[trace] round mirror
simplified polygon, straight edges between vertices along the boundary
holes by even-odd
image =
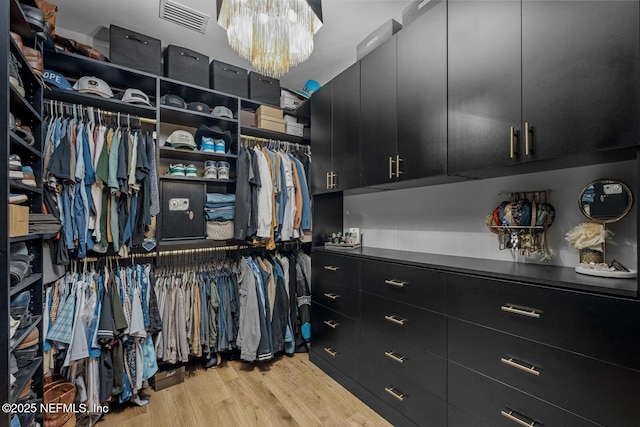
[[[633,201],[633,196],[631,191],[627,185],[620,181],[607,179],[601,179],[589,183],[582,191],[580,195],[580,207],[583,214],[588,218],[596,222],[603,223],[609,223],[617,221],[623,218],[630,211]]]

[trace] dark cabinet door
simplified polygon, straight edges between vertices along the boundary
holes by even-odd
[[[358,187],[360,183],[359,153],[360,145],[359,137],[360,125],[360,63],[357,62],[339,75],[332,81],[333,87],[333,171],[335,175],[333,180],[334,190],[340,191]],[[314,163],[316,155],[314,146]]]
[[[448,3],[448,91],[449,95],[448,116],[448,173],[460,173],[471,170],[517,163],[518,155],[510,156],[510,127],[519,130],[521,119],[521,3],[517,1],[452,1]],[[520,142],[515,138],[515,146]]]
[[[361,59],[361,101],[360,146],[361,184],[365,186],[389,182],[394,179],[390,175],[396,171],[395,164],[390,166],[390,160],[396,161],[396,131],[397,127],[396,118],[396,35]]]
[[[315,92],[311,100],[311,142],[313,149],[312,176],[311,180],[312,194],[319,194],[329,191],[329,179],[328,175],[332,169],[332,93],[333,89],[331,81]]]
[[[635,145],[639,142],[639,102],[640,76],[639,7],[637,1],[563,1],[525,0],[522,4],[522,67],[523,121],[531,126],[529,138],[532,151],[529,156],[522,156],[522,160],[551,158],[582,152]]]
[[[433,0],[423,7],[429,8],[415,21],[398,33],[397,40],[397,150],[401,160],[401,179],[412,179],[446,174],[447,156],[447,43],[446,0]]]

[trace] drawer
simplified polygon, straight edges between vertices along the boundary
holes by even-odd
[[[446,274],[429,269],[407,266],[386,262],[362,260],[362,280],[361,289],[380,296],[446,314]]]
[[[448,280],[448,315],[520,336],[590,356],[640,371],[640,340],[636,339],[640,334],[640,302],[613,297],[592,295],[573,291],[553,289],[513,282],[492,280],[450,273]]]
[[[458,427],[485,427],[485,425],[465,412],[456,407],[452,405],[448,405],[448,411],[447,416],[448,422],[447,426]]]
[[[334,283],[346,285],[358,289],[360,285],[360,279],[359,270],[360,260],[356,258],[342,256],[331,254],[314,252],[312,255],[312,281],[330,281]]]
[[[352,378],[358,380],[359,376],[359,324],[355,321],[347,317],[327,308],[317,304],[312,304],[311,318],[312,336],[312,351]]]
[[[371,327],[363,326],[361,330],[361,354],[365,355],[367,361],[376,366],[379,371],[389,372],[393,377],[405,382],[410,382],[430,393],[442,400],[446,400],[446,359],[436,355],[414,345]]]
[[[379,297],[365,292],[361,292],[361,316],[363,323],[444,357],[446,357],[446,319],[443,315],[398,302]]]
[[[483,423],[495,427],[515,427],[529,425],[533,427],[543,426],[548,427],[594,427],[598,425],[524,393],[449,361],[448,370],[449,377],[448,392],[448,402],[466,412]]]
[[[380,399],[420,426],[429,426],[440,427],[446,425],[447,410],[445,401],[437,398],[423,389],[414,382],[398,377],[391,371],[386,370],[367,355],[362,359],[361,368],[361,384]]]
[[[640,401],[640,373],[552,347],[454,319],[449,319],[449,359],[518,389],[603,425],[622,426],[640,426],[640,414],[636,406],[628,403]]]
[[[333,310],[357,320],[360,318],[360,310],[359,291],[355,288],[326,281],[318,280],[313,283],[312,290],[312,296],[313,300]]]

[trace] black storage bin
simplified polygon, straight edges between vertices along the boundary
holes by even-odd
[[[182,47],[173,45],[169,45],[165,50],[164,55],[164,64],[165,76],[174,79],[184,82],[204,87],[209,87],[209,76],[208,74],[209,60],[208,56],[202,54],[192,50]]]
[[[112,63],[135,69],[157,75],[162,75],[161,57],[162,59],[161,41],[157,39],[123,28],[114,25],[110,25],[110,45],[109,56]]]
[[[259,102],[280,106],[280,80],[265,76],[255,72],[249,72],[249,96],[250,98]]]
[[[222,62],[214,59],[211,63],[209,68],[210,78],[209,84],[211,89],[245,98],[248,98],[248,74],[246,69]]]
[[[161,239],[205,238],[205,219],[204,214],[205,184],[197,182],[192,183],[188,182],[161,181],[162,188],[161,189],[162,198],[160,216],[161,214]]]

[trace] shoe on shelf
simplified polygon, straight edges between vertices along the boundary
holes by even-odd
[[[226,148],[225,141],[221,139],[219,139],[215,141],[215,153],[221,153],[221,154],[226,152]]]
[[[16,194],[10,193],[9,198],[9,203],[12,204],[20,204],[25,202],[28,201],[28,196],[24,194]]]
[[[205,162],[205,166],[204,173],[203,177],[209,179],[218,179],[218,174],[217,169],[216,162],[212,160],[208,160]]]
[[[170,164],[169,171],[168,169],[167,175],[172,176],[180,177],[184,177],[185,175],[185,168],[183,164]]]
[[[23,174],[22,184],[30,186],[33,187],[37,187],[37,184],[35,180],[35,175],[31,166],[23,166],[22,170]]]
[[[20,321],[15,319],[11,316],[10,317],[10,339],[13,338],[18,329],[20,325]]]
[[[19,73],[19,69],[21,68],[21,65],[12,53],[10,53],[10,62],[9,73],[10,71],[9,80],[11,85],[23,98],[25,95],[25,91],[23,83]]]
[[[217,164],[217,169],[218,179],[221,180],[229,180],[230,166],[229,162],[219,161]]]
[[[198,178],[198,172],[196,167],[194,164],[190,164],[185,167],[185,176],[187,177],[194,178]]]
[[[18,125],[13,129],[12,129],[16,135],[25,141],[28,145],[33,146],[35,141],[33,134],[29,126],[23,125]]]
[[[21,159],[18,155],[13,154],[9,156],[9,179],[22,180],[24,177]]]
[[[216,151],[216,146],[212,137],[202,137],[201,146],[200,151],[204,152],[208,152],[215,153]]]
[[[23,50],[22,50],[26,60],[33,71],[37,76],[44,77],[44,67],[42,55],[40,51],[26,46],[24,46]]]
[[[18,284],[29,274],[31,265],[30,266],[33,257],[29,252],[25,242],[18,242],[10,245],[10,274],[11,286],[14,286]]]

